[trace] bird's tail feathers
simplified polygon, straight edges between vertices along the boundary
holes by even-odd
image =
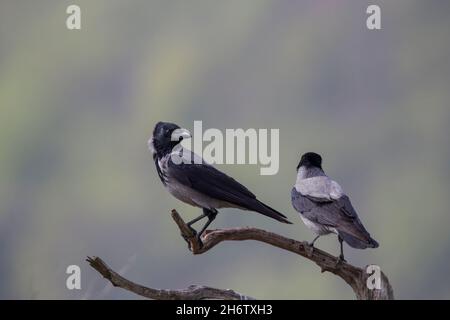
[[[247,209],[257,212],[286,224],[291,224],[293,223],[289,221],[286,216],[272,208],[267,205],[256,199],[255,200],[254,204],[250,207]]]
[[[366,241],[364,241],[350,234],[345,232],[339,231],[339,236],[351,247],[359,249],[373,248],[377,248],[379,245],[377,241],[372,238],[368,234]]]

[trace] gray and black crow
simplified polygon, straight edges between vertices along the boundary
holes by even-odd
[[[297,179],[291,193],[291,199],[293,207],[300,213],[300,216],[305,225],[317,235],[310,244],[312,246],[319,237],[330,233],[334,233],[338,235],[338,239],[340,243],[340,260],[344,260],[343,247],[343,241],[353,248],[363,249],[368,248],[377,248],[379,245],[370,235],[362,224],[348,197],[339,184],[328,177],[324,172],[322,168],[322,159],[320,155],[312,152],[308,152],[303,155],[297,167]]]
[[[203,214],[188,223],[189,228],[194,223],[206,217],[208,221],[197,235],[199,242],[202,234],[218,214],[217,208],[236,208],[258,212],[281,222],[291,224],[284,215],[266,205],[257,199],[255,195],[237,181],[208,164],[200,157],[188,150],[182,148],[179,144],[184,138],[190,138],[189,130],[181,129],[177,124],[162,122],[158,122],[154,129],[152,137],[149,141],[149,147],[153,154],[153,157],[159,177],[166,188],[174,197],[193,206],[203,208]]]

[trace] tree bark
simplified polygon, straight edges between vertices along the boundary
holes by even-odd
[[[254,298],[240,294],[230,289],[226,290],[197,285],[192,285],[187,288],[175,290],[155,289],[143,286],[126,279],[113,270],[101,259],[97,257],[88,257],[87,260],[91,266],[105,278],[109,280],[113,286],[119,287],[144,297],[147,298],[159,300],[193,300],[212,299],[235,300],[254,300]]]
[[[393,290],[386,275],[382,271],[380,275],[380,288],[369,289],[367,282],[370,275],[366,272],[368,265],[364,268],[356,267],[326,252],[311,246],[306,242],[297,241],[277,234],[260,229],[247,227],[239,228],[211,230],[205,231],[200,242],[192,231],[180,216],[176,210],[172,210],[172,217],[180,230],[182,236],[188,243],[193,254],[201,254],[211,249],[223,241],[232,241],[255,240],[292,252],[312,261],[318,265],[322,272],[329,272],[343,279],[353,290],[357,299],[368,300],[389,300],[394,299]],[[90,265],[106,278],[114,285],[151,299],[221,299],[244,300],[253,298],[238,293],[232,290],[225,290],[196,285],[190,286],[186,289],[176,290],[165,290],[148,288],[137,284],[122,277],[111,269],[99,258],[87,258]]]

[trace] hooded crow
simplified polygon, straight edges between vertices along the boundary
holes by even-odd
[[[310,244],[312,246],[319,237],[330,233],[334,233],[338,235],[338,239],[340,243],[340,260],[344,260],[343,247],[343,241],[353,248],[363,249],[368,248],[377,248],[379,245],[370,235],[362,224],[348,197],[339,184],[328,177],[324,172],[322,168],[322,159],[320,155],[312,152],[308,152],[303,155],[297,167],[297,179],[291,193],[291,199],[293,207],[300,213],[300,216],[305,225],[317,235]]]
[[[149,147],[152,152],[158,175],[167,190],[176,198],[186,203],[203,209],[203,214],[186,224],[190,227],[194,223],[206,217],[208,220],[196,237],[200,240],[202,234],[215,218],[219,208],[236,208],[254,211],[277,220],[281,222],[291,224],[284,215],[266,205],[257,199],[255,195],[237,181],[213,167],[197,155],[188,150],[182,148],[179,144],[184,138],[190,138],[189,130],[181,129],[177,124],[162,122],[158,122],[154,129],[152,137],[149,141]]]

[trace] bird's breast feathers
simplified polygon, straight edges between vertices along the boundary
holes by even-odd
[[[182,179],[171,170],[171,166],[175,166],[183,164],[185,166],[195,165],[195,162],[202,163],[202,159],[193,152],[187,151],[176,150],[158,160],[157,165],[160,169],[163,182],[166,188],[173,196],[181,201],[189,204],[193,206],[212,209],[214,208],[233,207],[240,208],[239,206],[222,200],[213,198],[193,188]],[[203,161],[204,166],[208,165]]]
[[[309,196],[314,198],[332,201],[341,198],[344,194],[343,190],[339,184],[326,176],[318,176],[309,178],[299,179],[296,181],[295,188],[298,192],[304,196]]]

